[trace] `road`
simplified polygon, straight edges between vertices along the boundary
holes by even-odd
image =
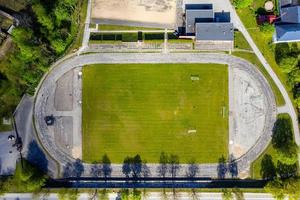
[[[220,193],[209,193],[201,192],[195,193],[191,192],[177,192],[179,193],[168,192],[164,193],[160,192],[146,192],[142,197],[143,200],[157,200],[165,199],[188,200],[192,199],[211,200],[222,200],[222,194]],[[22,200],[31,200],[35,196],[29,193],[9,193],[11,194],[6,194],[0,198],[2,200],[17,200],[15,199]],[[244,193],[243,196],[245,200],[274,200],[274,199],[270,194],[262,193]],[[39,195],[39,199],[48,200],[57,200],[59,199],[57,194],[56,193],[46,194],[41,194]],[[106,195],[106,199],[110,200],[114,200],[118,199],[119,194],[116,192],[108,192]],[[93,195],[93,193],[81,193],[79,196],[78,200],[85,200],[89,199],[90,200]],[[97,197],[99,198],[94,198],[94,200],[99,199],[100,200],[101,197]],[[98,193],[98,195],[101,191],[101,189]]]
[[[49,135],[44,121],[45,111],[45,106],[47,105],[48,97],[56,81],[64,74],[75,67],[98,63],[213,63],[226,64],[230,66],[239,67],[245,69],[257,79],[265,90],[266,97],[270,103],[264,132],[252,148],[238,160],[238,166],[239,170],[246,170],[251,162],[256,159],[261,152],[267,147],[271,139],[273,125],[275,121],[276,116],[272,110],[276,110],[273,94],[272,93],[270,87],[265,79],[257,69],[249,62],[240,58],[225,54],[211,53],[170,53],[166,54],[156,53],[106,53],[104,54],[86,54],[72,57],[59,63],[48,75],[42,84],[36,97],[36,102],[34,115],[37,130],[37,134],[42,142],[46,150],[53,156],[64,166],[68,162],[74,162],[74,159],[59,150],[53,140]],[[207,165],[200,165],[200,175],[207,177],[212,175],[215,177],[217,165],[213,164],[208,167]],[[121,169],[121,165],[114,165],[113,175],[119,176],[122,175]],[[151,164],[150,170],[156,174],[157,165]],[[92,165],[85,164],[85,169],[89,169]]]

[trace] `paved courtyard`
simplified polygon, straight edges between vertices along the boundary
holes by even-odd
[[[80,137],[81,139],[81,105],[77,102],[81,101],[81,84],[77,76],[81,66],[98,63],[210,63],[227,64],[231,70],[229,74],[230,95],[230,106],[229,110],[230,118],[230,151],[234,154],[240,174],[247,174],[251,162],[256,159],[261,152],[266,148],[271,139],[272,129],[276,116],[276,108],[273,94],[266,80],[254,66],[245,60],[225,54],[205,53],[190,53],[192,54],[178,53],[163,54],[159,53],[146,53],[142,54],[130,53],[107,53],[105,54],[89,54],[73,57],[59,64],[51,72],[44,81],[36,98],[35,113],[36,126],[38,135],[45,148],[61,165],[62,171],[68,163],[74,163],[76,158],[80,158],[81,152]],[[66,74],[73,70],[77,70],[73,74],[73,98],[73,111],[56,111],[54,107],[54,96],[57,85],[63,78],[67,78]],[[53,130],[53,127],[49,127],[45,124],[44,117],[53,114],[58,120],[64,116],[71,116],[73,120],[77,120],[76,124],[71,125],[71,119],[66,119],[62,120],[63,128],[70,126],[67,131]],[[215,177],[218,176],[218,164],[201,164],[199,176]],[[123,176],[121,166],[113,164],[113,169],[112,176]],[[90,164],[84,164],[84,176],[91,176],[91,168],[94,166]],[[157,176],[157,169],[158,165],[149,163],[148,166],[152,175]],[[183,176],[186,174],[187,166],[182,164],[177,176]],[[70,142],[69,147],[73,151],[66,151],[66,148],[62,148],[61,141]],[[65,134],[64,138],[57,140],[56,138],[58,134]],[[70,91],[69,85],[66,83],[65,91]],[[65,100],[72,99],[67,96]],[[245,141],[245,137],[251,139]]]

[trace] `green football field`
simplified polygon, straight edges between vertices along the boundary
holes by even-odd
[[[138,154],[149,163],[157,163],[161,152],[178,155],[182,164],[194,159],[199,163],[216,163],[223,154],[226,158],[228,154],[228,70],[226,65],[210,64],[100,64],[83,67],[83,102],[82,106],[83,112],[82,120],[83,134],[83,161],[88,162],[99,161],[105,152],[113,163],[122,163],[125,157]]]

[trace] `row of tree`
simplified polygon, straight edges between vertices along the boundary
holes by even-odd
[[[44,186],[46,181],[48,177],[40,170],[25,160],[22,160],[17,163],[15,173],[13,176],[9,177],[2,177],[0,181],[0,194],[13,191],[14,192],[36,192],[40,190],[42,186]]]
[[[300,61],[299,63],[300,57],[300,48],[299,48],[297,43],[290,43],[292,44],[285,43],[281,43],[276,45],[275,49],[276,61],[278,64],[282,72],[286,74],[288,79],[288,84],[292,89],[293,94],[295,103],[298,109],[300,109]]]
[[[269,181],[265,188],[267,192],[273,193],[271,194],[278,199],[284,199],[287,194],[290,199],[300,199],[300,180],[298,176],[298,147],[294,140],[294,136],[293,134],[291,120],[288,115],[279,115],[274,127],[272,141],[272,146],[275,150],[275,158],[277,161],[277,165],[274,164],[272,156],[267,154],[264,156],[261,162],[261,174],[263,179],[269,180]]]

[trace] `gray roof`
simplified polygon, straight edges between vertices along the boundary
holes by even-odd
[[[189,34],[194,34],[195,32],[195,23],[198,22],[212,22],[214,19],[214,14],[212,4],[187,4],[185,5],[186,9],[185,11],[186,13],[186,33]]]
[[[213,21],[214,15],[213,10],[186,10],[186,32],[187,34],[191,33],[195,33],[195,22],[203,21],[206,22]]]
[[[196,40],[218,40],[222,41],[226,40],[229,41],[233,41],[234,39],[234,28],[232,23],[218,23],[214,22],[216,23],[197,23],[196,26]]]
[[[281,22],[288,23],[300,23],[300,6],[293,6],[291,7],[285,7],[281,9]]]
[[[274,42],[283,42],[296,41],[300,41],[300,24],[279,24],[281,25],[276,25],[276,33],[274,37]]]
[[[299,5],[300,3],[300,1],[298,0],[281,0],[280,3],[282,7],[287,6]]]
[[[293,1],[294,0],[281,0],[280,2],[281,6],[291,5]]]

